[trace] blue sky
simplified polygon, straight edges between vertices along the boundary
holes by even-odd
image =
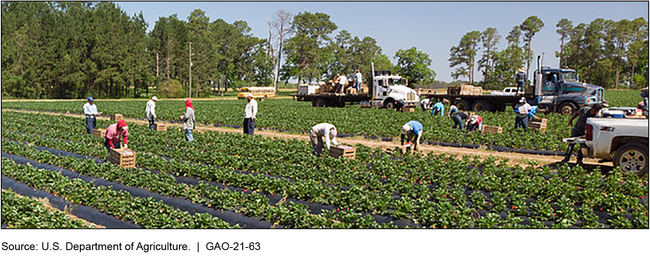
[[[177,14],[179,19],[185,20],[194,9],[202,9],[212,22],[219,18],[231,23],[237,20],[246,21],[256,37],[268,38],[268,20],[272,19],[275,13],[282,9],[294,14],[302,12],[321,12],[329,14],[331,19],[339,28],[334,34],[343,29],[360,38],[367,36],[375,38],[385,54],[394,62],[394,55],[397,50],[415,47],[419,50],[428,54],[432,61],[431,68],[437,73],[436,80],[451,81],[451,73],[453,69],[449,67],[449,51],[451,47],[457,45],[461,37],[466,33],[473,30],[483,31],[488,27],[495,27],[501,36],[499,49],[505,48],[507,42],[505,38],[510,30],[531,15],[538,16],[544,23],[543,29],[534,36],[532,46],[536,56],[544,52],[544,65],[556,67],[558,62],[554,53],[559,50],[559,39],[555,26],[560,19],[567,18],[575,24],[588,23],[598,18],[610,19],[617,21],[623,19],[631,20],[640,17],[648,19],[648,2],[116,2],[129,16],[142,12],[151,30],[159,18]]]

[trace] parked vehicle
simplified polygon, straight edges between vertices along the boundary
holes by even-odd
[[[293,95],[298,101],[312,101],[312,106],[319,107],[343,107],[347,103],[359,103],[363,107],[395,109],[400,106],[400,102],[403,102],[405,107],[415,107],[419,105],[419,97],[416,91],[406,86],[406,80],[396,74],[392,74],[388,71],[376,71],[370,79],[370,85],[363,85],[363,92],[358,92],[342,94],[334,93],[332,90],[333,85],[327,84],[322,84],[318,93],[309,93],[309,90],[303,90],[298,93]]]
[[[607,106],[607,103],[604,98],[604,90],[602,87],[585,83],[579,81],[575,71],[571,69],[564,69],[543,67],[534,72],[534,77],[533,84],[526,87],[523,93],[517,92],[514,94],[491,94],[489,95],[477,94],[466,95],[462,94],[424,94],[421,96],[431,97],[439,101],[446,98],[462,110],[485,111],[504,111],[507,106],[514,106],[522,96],[526,98],[531,105],[537,105],[540,112],[557,112],[566,115],[572,114],[582,105],[600,103]]]
[[[276,95],[276,91],[274,87],[242,87],[239,92],[237,96],[238,99],[245,99],[248,94],[252,94],[254,98],[262,98],[273,97]]]
[[[633,172],[639,175],[648,173],[648,118],[588,118],[586,124],[584,142],[587,147],[582,149],[584,155],[607,160],[613,160],[614,165],[619,167],[626,172]]]

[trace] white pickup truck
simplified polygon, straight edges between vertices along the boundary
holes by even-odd
[[[638,118],[588,118],[586,122],[584,142],[587,147],[582,149],[584,155],[611,161],[613,153],[613,162],[615,166],[619,166],[624,172],[633,172],[639,175],[648,173],[648,150],[649,146],[648,135],[648,119]]]

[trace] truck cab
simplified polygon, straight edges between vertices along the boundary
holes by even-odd
[[[416,91],[406,86],[407,84],[406,80],[397,74],[391,74],[387,71],[377,71],[372,78],[372,84],[370,88],[370,92],[372,97],[370,101],[371,106],[375,108],[384,108],[393,109],[399,106],[400,101],[404,101],[404,105],[407,107],[416,107],[419,103],[419,97]]]
[[[543,67],[540,72],[535,71],[536,77],[534,86],[527,88],[526,94],[531,95],[535,95],[534,101],[530,104],[536,104],[541,109],[547,112],[556,112],[567,115],[576,111],[579,107],[587,104],[606,103],[604,99],[604,89],[600,86],[579,82],[575,70],[569,69],[562,69]]]

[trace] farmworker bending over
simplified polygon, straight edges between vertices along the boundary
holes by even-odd
[[[464,112],[460,112],[456,111],[452,116],[452,120],[454,121],[454,129],[462,130],[464,121],[468,119],[470,117]]]
[[[585,127],[587,118],[594,117],[599,113],[602,108],[601,104],[595,104],[591,107],[587,106],[583,107],[577,111],[573,114],[569,121],[569,125],[571,126],[573,121],[576,117],[579,117],[574,126],[571,132],[570,137],[579,137],[585,135]],[[565,163],[569,161],[574,148],[575,144],[574,142],[570,142],[564,157],[565,158],[561,161]],[[581,150],[578,151],[577,163],[582,164],[583,155]],[[581,144],[581,147],[585,146]]]
[[[192,130],[195,129],[195,117],[194,110],[192,104],[192,100],[188,98],[189,99],[185,99],[185,108],[186,106],[185,114],[181,116],[179,116],[179,119],[184,122],[183,127],[184,130],[185,128],[185,135],[187,142],[191,142],[195,139],[193,139]]]
[[[482,117],[478,115],[475,114],[470,117],[467,123],[467,131],[470,132],[477,131],[481,132],[482,130]]]
[[[149,127],[152,131],[153,129],[155,120],[157,117],[155,113],[155,109],[157,100],[158,100],[156,96],[153,96],[146,104],[146,116],[149,121]]]
[[[124,148],[128,148],[127,141],[127,137],[129,134],[127,125],[124,120],[120,120],[115,124],[113,124],[108,127],[106,131],[104,144],[110,155],[110,148],[114,148],[118,149],[121,148],[121,138],[123,138]]]
[[[87,104],[86,102],[83,106],[83,110],[86,118],[86,126],[87,132],[88,134],[92,134],[92,129],[96,128],[96,116],[100,114],[98,112],[97,110],[97,106],[93,104],[94,99],[92,97],[88,97],[87,100]]]
[[[437,102],[435,105],[434,103],[431,113],[431,115],[429,116],[438,115],[439,112],[442,117],[444,114],[444,104],[441,102]]]
[[[416,152],[418,150],[418,146],[420,142],[421,137],[423,130],[423,126],[420,122],[416,121],[409,121],[402,126],[401,131],[401,145],[404,145],[405,139],[407,143],[411,143],[413,144],[413,148]]]
[[[255,119],[257,111],[257,105],[258,107],[256,100],[253,99],[253,95],[249,93],[246,97],[247,101],[248,101],[245,107],[244,128],[244,134],[248,134],[252,136],[254,135],[254,129]]]
[[[448,116],[451,117],[457,112],[458,112],[458,108],[454,105],[451,105],[449,111]]]
[[[420,104],[421,106],[422,111],[426,111],[427,109],[431,108],[432,99],[430,98],[424,98],[426,99],[422,100]]]
[[[525,130],[527,127],[528,120],[528,116],[531,110],[531,106],[526,102],[526,98],[522,97],[519,101],[519,102],[514,108],[514,112],[516,113],[515,124],[515,129],[522,127]]]
[[[327,123],[321,123],[314,126],[310,131],[310,138],[312,145],[314,154],[320,158],[323,148],[323,136],[328,151],[330,148],[330,139],[331,143],[338,146],[340,144],[336,140],[337,131],[334,125]]]

